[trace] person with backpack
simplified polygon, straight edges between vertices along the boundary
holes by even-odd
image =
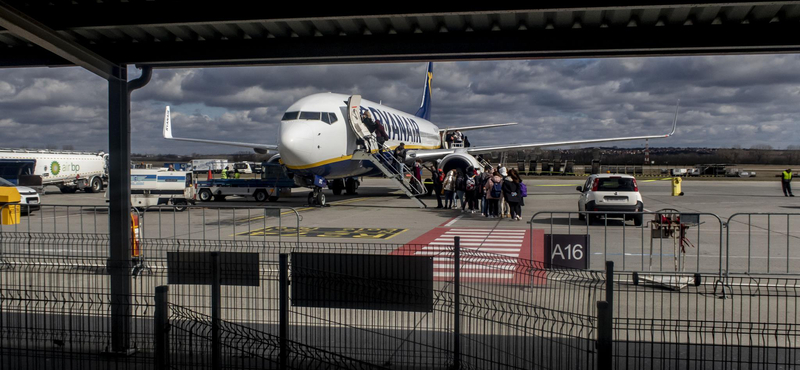
[[[505,197],[505,193],[504,192],[499,203],[500,209],[499,209],[501,217],[510,217],[510,211],[508,203]],[[511,179],[508,174],[506,167],[501,164],[498,171],[504,181],[510,181]]]
[[[478,180],[474,168],[470,166],[467,170],[465,189],[464,198],[465,196],[465,202],[462,203],[462,214],[465,210],[465,206],[469,205],[469,212],[474,214],[476,209],[477,191],[477,182]]]
[[[499,215],[499,202],[502,197],[502,190],[503,178],[501,177],[499,172],[495,171],[490,179],[487,181],[485,189],[486,191],[486,196],[488,203],[488,210],[489,218],[497,218]]]
[[[445,198],[445,209],[451,209],[454,203],[453,196],[455,192],[456,170],[452,168],[447,174],[445,178],[443,183]]]
[[[460,203],[454,205],[454,208],[460,207],[463,210],[465,202],[465,198],[464,197],[466,189],[466,176],[463,170],[457,167],[457,174],[455,184],[456,198]]]
[[[521,220],[521,208],[520,204],[522,199],[521,191],[518,177],[516,180],[513,176],[509,176],[509,179],[503,181],[502,189],[503,191],[503,196],[507,203],[510,211],[511,220],[515,220],[517,221]]]

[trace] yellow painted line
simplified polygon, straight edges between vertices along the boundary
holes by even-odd
[[[394,237],[403,233],[409,230],[407,229],[403,229],[403,230],[389,237],[384,239],[384,240],[388,240],[394,238]]]
[[[329,204],[334,205],[339,205],[357,202],[369,199],[370,198],[353,198],[355,199],[342,200],[329,203]],[[246,222],[258,220],[265,218],[265,216],[257,216],[252,218],[236,220],[238,222]],[[301,208],[294,210],[298,212],[316,209],[318,207],[304,207],[306,208]],[[287,211],[280,213],[281,216],[285,215],[294,214],[294,211]]]
[[[337,201],[329,203],[329,204],[334,205],[339,205],[352,203],[369,199],[370,198],[353,198],[353,199]]]

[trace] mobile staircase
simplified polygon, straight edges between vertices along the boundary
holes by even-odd
[[[374,165],[378,169],[410,198],[416,201],[421,208],[427,208],[425,204],[419,197],[428,193],[423,183],[412,176],[406,178],[405,174],[410,173],[409,169],[406,165],[395,158],[389,147],[378,143],[374,136],[367,129],[361,120],[360,111],[360,105],[361,97],[358,95],[352,95],[348,102],[350,125],[357,137],[363,142],[363,146],[353,153],[352,160],[368,161]]]

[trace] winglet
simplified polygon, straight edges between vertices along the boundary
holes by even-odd
[[[676,103],[676,107],[675,114],[673,122],[672,131],[667,135],[666,136],[668,137],[674,135],[676,131],[678,118],[678,112],[680,99]]]
[[[172,133],[170,110],[169,106],[166,106],[165,116],[164,120],[163,131],[163,137],[167,139],[171,139],[173,138]]]

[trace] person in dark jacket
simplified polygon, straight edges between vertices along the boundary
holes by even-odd
[[[520,214],[521,212],[521,208],[520,203],[522,198],[519,183],[512,179],[508,179],[503,181],[502,190],[503,188],[503,195],[505,200],[508,204],[510,211],[511,219],[519,221],[521,218]]]
[[[405,148],[405,144],[401,142],[394,150],[394,155],[396,160],[397,172],[401,174],[404,174],[403,168],[406,157],[407,152]]]
[[[431,172],[433,184],[433,192],[435,193],[437,201],[437,208],[443,208],[442,199],[443,187],[444,175],[443,170],[435,167],[430,167],[432,168],[428,168]]]
[[[380,146],[379,150],[383,151],[384,146],[384,144],[388,139],[389,141],[389,137],[384,128],[380,120],[376,119],[375,121],[376,127],[376,132],[375,130],[376,138]]]
[[[478,184],[479,179],[476,175],[474,168],[470,166],[467,170],[466,174],[465,185],[465,192],[464,194],[465,200],[462,204],[461,210],[463,214],[465,211],[465,206],[469,205],[469,213],[476,213],[477,203],[477,197],[479,185]]]
[[[457,174],[455,183],[456,197],[457,200],[461,202],[456,204],[456,207],[461,206],[459,207],[463,210],[465,202],[466,182],[466,176],[464,172],[461,168],[457,168]]]

